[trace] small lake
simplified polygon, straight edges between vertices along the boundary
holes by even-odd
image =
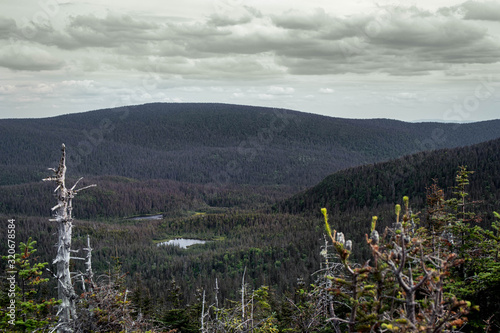
[[[154,215],[150,216],[142,216],[131,218],[128,219],[130,220],[159,220],[163,219],[163,215]]]
[[[190,246],[196,244],[204,244],[207,242],[203,240],[193,239],[187,239],[179,238],[177,239],[176,239],[164,242],[161,242],[157,244],[158,246],[165,245],[178,246],[181,248],[186,249]]]

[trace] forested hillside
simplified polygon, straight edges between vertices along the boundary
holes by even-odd
[[[89,193],[82,193],[74,210],[76,217],[83,219],[96,219],[100,220],[115,219],[151,214],[163,214],[170,217],[186,215],[188,211],[198,211],[209,212],[220,208],[257,209],[267,207],[279,200],[286,199],[290,193],[294,193],[295,187],[282,185],[230,185],[218,186],[207,184],[193,184],[161,179],[149,180],[142,180],[113,176],[83,178],[82,184],[100,184]],[[48,216],[54,199],[51,194],[51,185],[41,182],[0,186],[0,212],[7,214],[14,214],[32,216]]]
[[[334,226],[340,228],[359,244],[361,244],[361,250],[356,254],[366,257],[369,249],[363,243],[365,231],[363,227],[373,214],[379,215],[379,225],[388,226],[393,223],[392,206],[401,201],[402,196],[410,196],[414,211],[425,213],[427,189],[435,182],[450,195],[458,166],[462,165],[475,172],[471,175],[469,192],[475,203],[473,208],[482,212],[485,228],[490,226],[494,210],[498,211],[500,206],[500,138],[475,145],[466,147],[413,154],[391,161],[352,168],[335,173],[327,177],[317,185],[275,205],[274,210],[289,213],[310,215],[320,219],[320,211],[324,206],[332,215]]]
[[[454,173],[459,165],[466,165],[468,169],[478,171],[471,177],[470,194],[477,200],[481,200],[483,205],[490,212],[500,206],[500,138],[475,145],[466,147],[413,154],[391,161],[352,168],[335,173],[327,177],[317,185],[277,205],[281,211],[292,213],[311,213],[319,216],[319,211],[322,207],[326,207],[332,212],[353,212],[359,209],[376,209],[382,205],[396,202],[406,195],[411,197],[414,205],[423,206],[425,202],[425,190],[435,178],[438,185],[444,188],[448,188],[453,185]]]
[[[467,165],[476,172],[470,176],[470,201],[483,200],[480,204],[469,206],[467,210],[479,212],[485,225],[493,221],[492,210],[499,210],[499,139],[468,147],[420,153],[392,161],[337,172],[306,192],[274,205],[274,212],[266,208],[266,195],[259,194],[258,188],[247,188],[247,193],[254,192],[255,203],[262,209],[251,208],[251,199],[235,200],[232,207],[205,205],[204,211],[188,211],[192,201],[200,200],[204,197],[196,186],[190,188],[175,182],[157,183],[160,188],[168,184],[179,197],[184,196],[184,201],[174,203],[182,207],[181,211],[160,220],[127,220],[100,216],[101,222],[95,222],[96,217],[75,221],[74,248],[85,248],[86,234],[92,238],[94,270],[102,273],[111,271],[115,258],[119,258],[135,303],[142,308],[147,318],[159,318],[168,327],[190,332],[199,331],[200,299],[202,289],[210,293],[218,278],[220,303],[231,307],[231,300],[238,299],[243,273],[250,290],[269,285],[271,293],[269,301],[280,325],[285,328],[300,317],[290,317],[294,312],[284,295],[295,302],[314,302],[305,293],[309,284],[317,282],[318,276],[312,273],[319,271],[322,262],[321,249],[325,242],[324,222],[318,212],[323,206],[328,207],[331,227],[343,232],[353,245],[352,255],[355,260],[362,262],[369,257],[370,248],[364,236],[370,232],[370,222],[373,215],[379,216],[379,230],[394,223],[394,203],[401,203],[403,195],[409,194],[412,208],[425,226],[428,222],[425,197],[435,178],[449,198],[456,183],[455,175],[459,165]],[[104,189],[94,188],[75,200],[75,204],[92,209],[91,202],[96,200],[112,211],[124,208],[130,203],[137,202],[136,207],[153,207],[160,199],[156,198],[155,181],[140,182],[121,178],[95,178]],[[31,236],[38,241],[39,260],[50,262],[53,257],[55,226],[45,217],[16,216],[18,239],[26,239]],[[184,249],[157,245],[156,241],[172,239],[176,237],[187,237],[208,240],[207,244]],[[18,200],[23,195],[49,197],[52,189],[46,186],[40,187],[37,192],[21,192],[24,185],[8,186],[12,194],[19,192]],[[489,293],[488,299],[484,294],[480,294],[487,302],[481,305],[489,315],[494,311],[495,294]],[[44,298],[52,295],[49,287],[39,291]],[[8,216],[4,215],[4,219],[16,215],[15,210]],[[475,314],[476,322],[483,320]],[[140,197],[134,197],[133,192],[138,192]]]
[[[326,265],[334,263],[324,252],[338,249],[335,265],[349,258],[353,272],[360,269],[360,280],[376,271],[397,277],[382,265],[363,272],[363,266],[379,248],[365,236],[378,229],[383,240],[385,227],[393,227],[396,220],[394,205],[406,206],[404,232],[416,232],[408,221],[420,221],[417,227],[438,223],[441,233],[445,219],[465,221],[465,212],[477,212],[472,225],[449,231],[462,236],[461,247],[466,243],[463,235],[476,235],[467,242],[484,246],[470,255],[468,248],[460,253],[466,263],[457,270],[443,271],[441,277],[457,274],[453,292],[474,302],[484,311],[470,314],[475,327],[484,327],[489,315],[500,316],[494,305],[500,302],[500,266],[492,254],[500,244],[500,235],[489,233],[500,203],[500,120],[469,124],[407,123],[390,120],[355,120],[332,118],[283,110],[216,104],[151,104],[35,120],[1,120],[0,220],[15,219],[17,242],[26,242],[30,237],[37,242],[36,262],[53,262],[56,226],[49,219],[55,203],[54,185],[40,181],[58,161],[61,142],[65,142],[68,153],[68,185],[81,176],[86,176],[79,186],[98,184],[74,198],[73,249],[84,249],[90,235],[93,267],[97,276],[117,276],[123,292],[128,289],[134,315],[161,325],[163,331],[200,332],[204,290],[213,304],[217,284],[217,300],[229,326],[238,321],[230,316],[243,290],[260,309],[254,314],[261,317],[259,332],[317,332],[348,331],[345,318],[335,322],[331,313],[314,311],[325,308],[323,301],[333,295],[332,282],[339,285],[335,298],[350,288],[348,282],[323,277]],[[386,253],[396,253],[409,244],[413,252],[434,237],[423,232],[407,241],[399,236],[399,250],[388,240]],[[178,237],[205,240],[206,244],[193,246],[185,249],[157,244]],[[359,321],[364,325],[389,325],[389,319],[374,320],[382,311],[375,303],[365,304],[374,313]],[[55,281],[51,281],[37,288],[39,300],[54,297]],[[343,233],[350,244],[337,242],[325,225],[322,209],[328,212],[329,227]],[[467,165],[469,183],[457,191],[457,170]],[[466,268],[474,278],[474,287],[462,286]],[[458,302],[448,304],[450,313],[473,306]],[[355,302],[335,299],[334,303],[351,304],[338,308],[343,315]],[[466,191],[463,202],[451,200],[445,210],[444,201]],[[365,300],[373,296],[371,281],[365,280]],[[136,215],[162,214],[158,219],[129,219]],[[456,243],[447,241],[443,248],[451,255]],[[82,262],[72,261],[75,271],[84,269]],[[349,330],[357,333],[359,324],[349,323]],[[0,242],[0,253],[7,253],[7,244]],[[395,297],[398,291],[391,289],[385,297]],[[0,291],[8,287],[4,278],[0,283]],[[443,204],[437,209],[429,196]],[[293,196],[298,189],[316,185]],[[455,211],[464,206],[461,219]],[[402,327],[409,324],[393,318]]]
[[[409,123],[384,119],[359,120],[335,118],[279,109],[222,104],[164,104],[159,103],[95,111],[43,119],[0,119],[0,185],[9,185],[37,181],[43,177],[45,167],[57,158],[58,147],[63,141],[71,148],[68,152],[68,166],[73,173],[84,176],[115,175],[139,179],[166,179],[194,183],[274,185],[279,184],[301,187],[313,185],[329,174],[344,168],[396,158],[414,152],[431,149],[464,146],[500,137],[500,120],[467,124]]]

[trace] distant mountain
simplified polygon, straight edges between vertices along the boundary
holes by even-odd
[[[441,119],[435,118],[437,119],[419,119],[413,120],[410,122],[415,123],[427,122],[438,123],[447,123],[460,124],[473,123],[477,121],[461,120],[449,120],[449,121]]]
[[[0,119],[0,186],[38,181],[47,175],[46,168],[56,166],[59,156],[61,142],[67,145],[69,174],[91,176],[114,175],[139,179],[164,179],[193,183],[270,185],[279,184],[302,188],[313,185],[331,173],[350,167],[387,160],[424,150],[464,146],[500,137],[500,120],[465,124],[411,123],[385,119],[359,120],[335,118],[280,109],[222,104],[171,104],[157,103],[143,105],[115,108],[41,119]]]

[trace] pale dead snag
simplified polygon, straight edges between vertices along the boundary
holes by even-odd
[[[88,234],[87,237],[87,248],[84,248],[85,251],[87,251],[85,266],[86,264],[86,270],[85,277],[87,278],[89,285],[89,291],[92,292],[94,288],[94,284],[92,267],[92,263],[91,259],[92,257],[92,250],[93,250],[90,245],[90,238]]]
[[[76,303],[77,296],[75,293],[71,279],[71,274],[69,269],[71,256],[71,252],[76,252],[71,249],[72,225],[72,200],[78,192],[85,189],[96,185],[87,186],[77,190],[75,188],[81,178],[69,189],[65,186],[66,164],[66,158],[65,145],[62,143],[62,156],[57,169],[49,168],[55,174],[51,177],[43,179],[43,181],[55,181],[57,186],[55,190],[58,202],[58,204],[51,209],[54,213],[54,218],[49,221],[57,222],[58,230],[57,255],[53,262],[57,267],[56,277],[58,281],[58,297],[61,301],[58,310],[59,319],[57,327],[57,332],[73,332],[73,321],[77,320]]]

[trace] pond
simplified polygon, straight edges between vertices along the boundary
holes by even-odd
[[[152,215],[148,216],[141,216],[137,217],[129,218],[129,220],[159,220],[163,219],[163,215]]]
[[[196,239],[190,239],[178,238],[169,241],[161,242],[157,244],[158,246],[163,245],[179,246],[181,248],[186,249],[190,246],[196,244],[205,244],[206,242],[207,241]]]

